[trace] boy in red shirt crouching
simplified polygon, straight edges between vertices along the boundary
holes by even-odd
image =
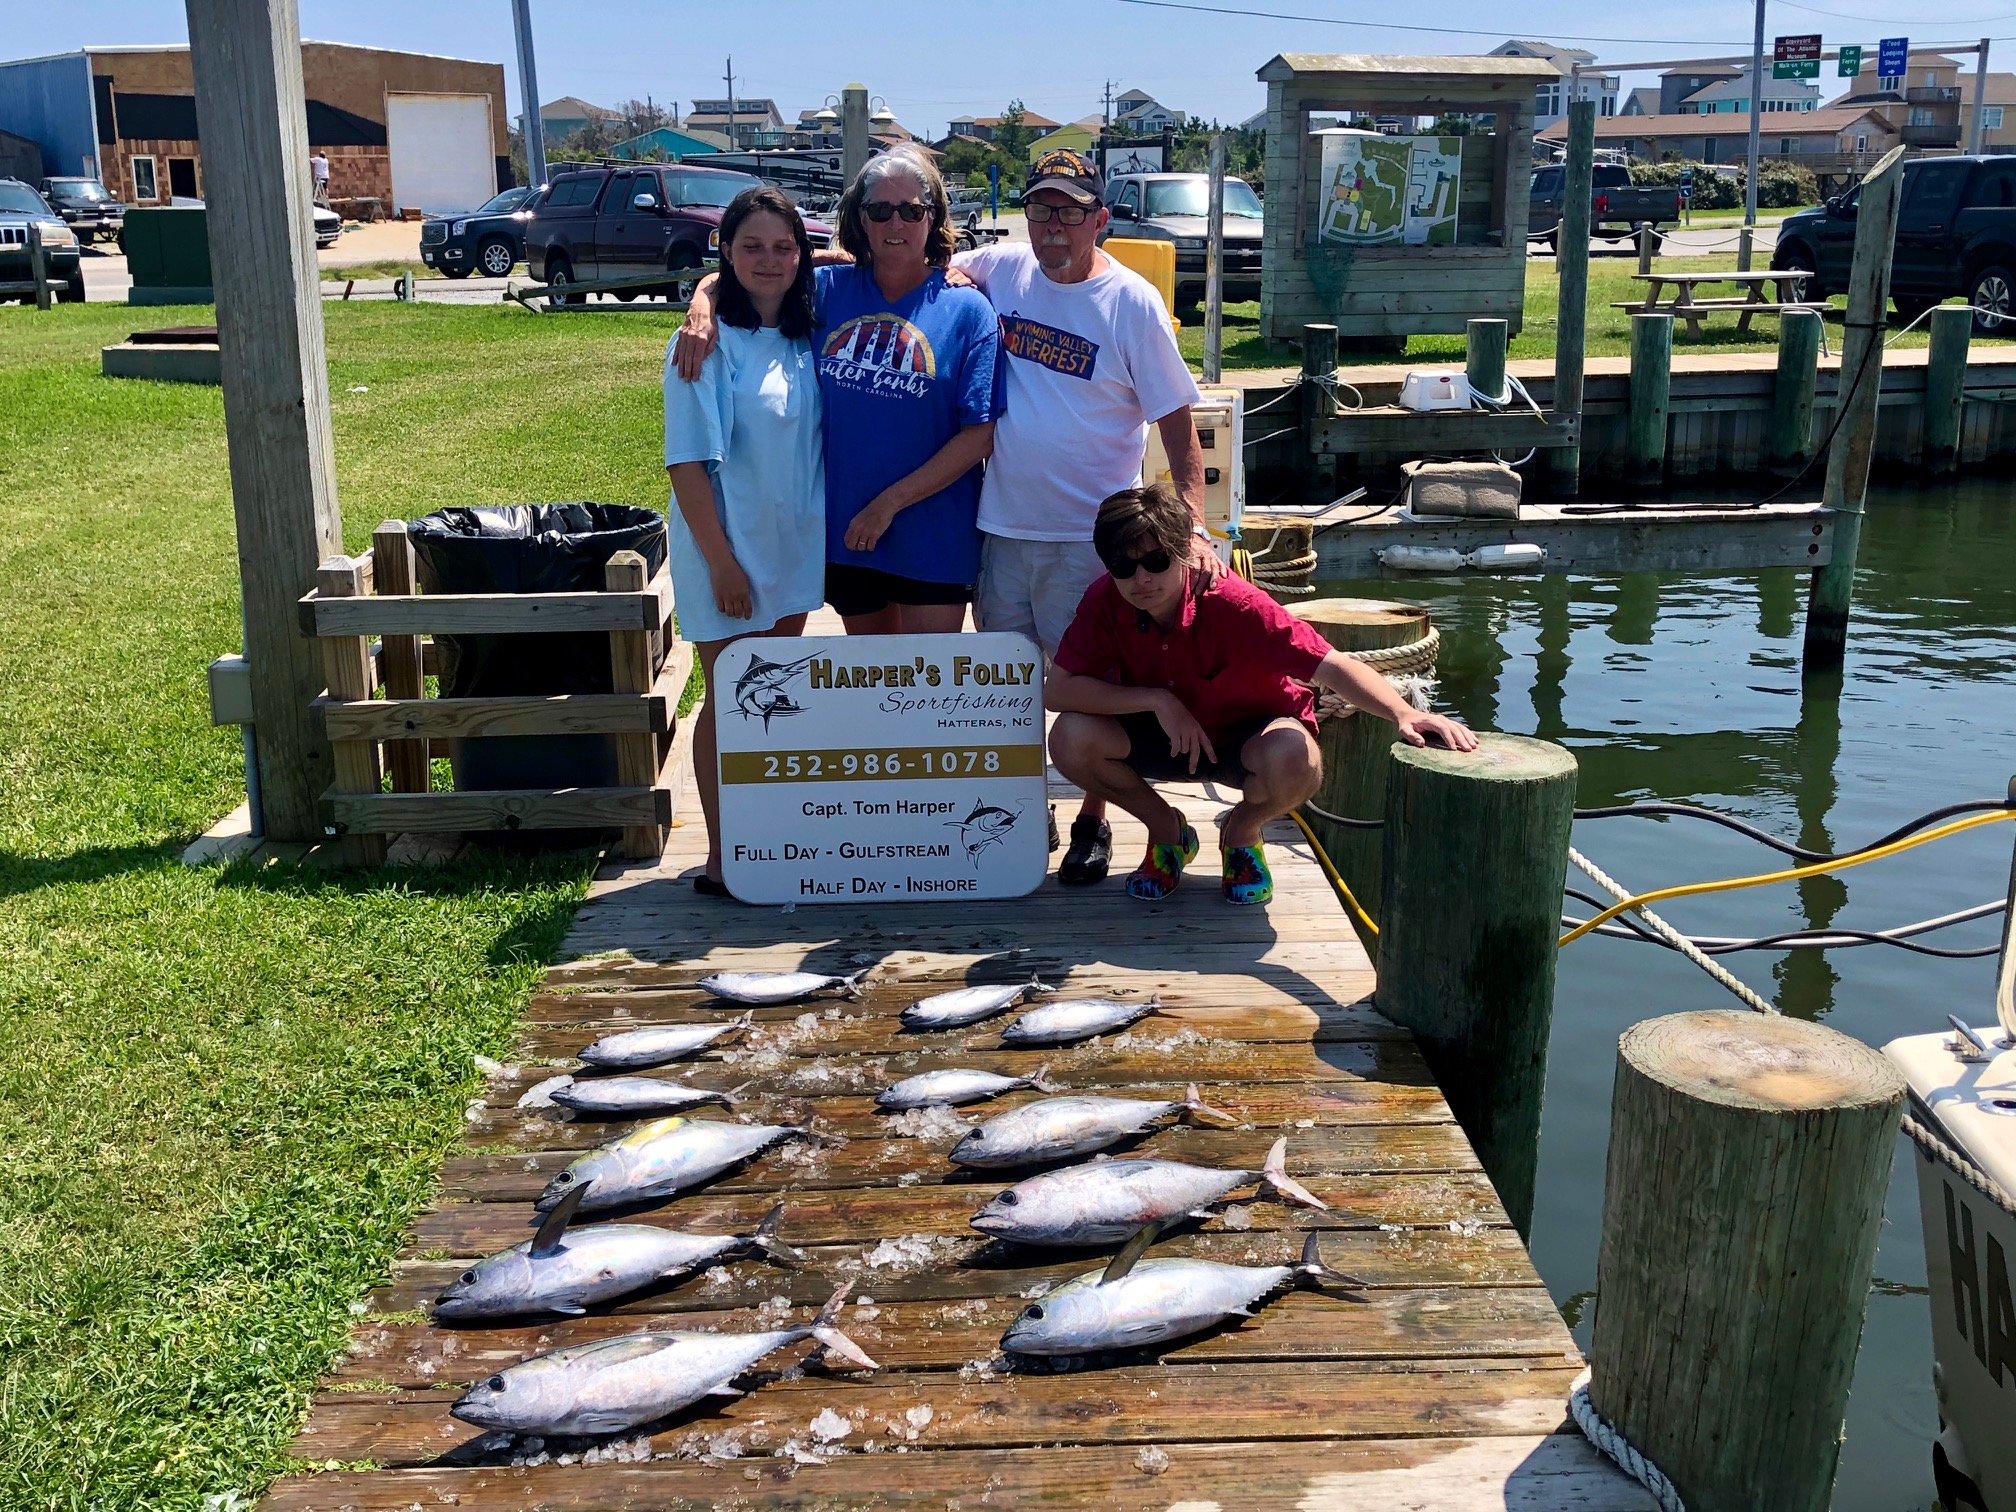
[[[1477,737],[1459,722],[1411,708],[1380,674],[1333,650],[1317,631],[1289,614],[1262,590],[1230,574],[1211,580],[1188,566],[1192,521],[1185,504],[1158,486],[1123,490],[1104,501],[1097,516],[1093,544],[1108,573],[1087,590],[1057,651],[1046,685],[1046,705],[1058,714],[1050,734],[1050,759],[1063,776],[1143,821],[1151,838],[1146,859],[1127,881],[1128,894],[1153,902],[1169,895],[1200,848],[1189,822],[1149,785],[1157,781],[1208,780],[1239,787],[1243,796],[1221,821],[1223,895],[1236,904],[1265,904],[1274,892],[1261,841],[1263,826],[1313,797],[1321,781],[1312,683],[1341,694],[1358,709],[1382,715],[1412,744],[1474,750]]]

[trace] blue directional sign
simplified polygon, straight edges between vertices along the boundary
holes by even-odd
[[[1901,77],[1908,72],[1909,39],[1900,37],[1879,40],[1878,74],[1883,77]]]

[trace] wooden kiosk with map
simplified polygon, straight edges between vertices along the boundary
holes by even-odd
[[[1504,318],[1516,335],[1522,320],[1532,135],[1537,87],[1561,76],[1544,60],[1520,58],[1287,54],[1275,57],[1257,72],[1268,88],[1262,330],[1269,342],[1296,343],[1308,322],[1332,323],[1345,342],[1464,331],[1470,318]],[[1451,131],[1452,118],[1462,118],[1467,130]]]

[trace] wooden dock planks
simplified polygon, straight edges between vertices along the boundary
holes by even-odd
[[[1371,968],[1293,829],[1269,837],[1281,895],[1267,910],[1224,906],[1208,866],[1167,904],[1149,908],[1122,897],[1117,879],[1088,893],[1045,888],[1014,903],[776,910],[698,899],[689,885],[705,839],[693,824],[676,829],[661,863],[607,867],[527,1015],[517,1064],[491,1080],[440,1191],[313,1402],[294,1454],[326,1470],[283,1478],[267,1498],[274,1512],[314,1509],[751,1507],[1439,1507],[1639,1512],[1653,1504],[1565,1423],[1564,1400],[1581,1357],[1410,1038],[1370,1009]],[[1157,1249],[1242,1263],[1280,1263],[1317,1229],[1327,1262],[1365,1282],[1357,1300],[1294,1292],[1240,1325],[1087,1368],[1012,1367],[994,1347],[1028,1297],[1102,1264],[1105,1252],[1041,1251],[984,1240],[966,1219],[1010,1178],[952,1168],[947,1131],[908,1138],[873,1108],[872,1094],[897,1077],[949,1064],[1030,1072],[1042,1063],[1055,1085],[1176,1099],[1191,1080],[1239,1126],[1154,1130],[1126,1152],[1257,1169],[1273,1139],[1287,1136],[1289,1171],[1332,1205],[1327,1213],[1244,1201]],[[750,1031],[660,1075],[742,1094],[735,1112],[772,1123],[811,1119],[845,1144],[779,1146],[707,1187],[624,1219],[703,1232],[746,1232],[782,1200],[781,1238],[807,1252],[801,1270],[746,1258],[576,1317],[436,1326],[422,1309],[471,1260],[525,1239],[532,1195],[574,1155],[627,1127],[516,1104],[597,1035],[648,1024],[718,1019],[692,982],[721,967],[877,966],[865,996],[755,1011]],[[750,1329],[806,1320],[842,1275],[856,1283],[842,1325],[884,1368],[872,1374],[776,1355],[747,1396],[709,1402],[579,1463],[585,1442],[503,1446],[447,1414],[467,1383],[542,1350],[646,1328]],[[912,999],[969,980],[1021,980],[1033,973],[1083,992],[1162,995],[1169,1010],[1094,1044],[1042,1052],[1000,1049],[1000,1020],[940,1034],[904,1034],[894,1015]],[[1028,1090],[959,1112],[968,1123],[1044,1095]],[[1130,865],[1143,837],[1117,822],[1116,872]],[[1219,799],[1195,788],[1186,805],[1201,830]]]

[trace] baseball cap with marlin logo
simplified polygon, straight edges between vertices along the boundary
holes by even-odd
[[[1089,206],[1099,204],[1103,198],[1105,186],[1103,176],[1090,159],[1072,149],[1056,148],[1041,153],[1032,168],[1030,178],[1023,192],[1025,199],[1039,190],[1050,189],[1061,191],[1078,203]]]

